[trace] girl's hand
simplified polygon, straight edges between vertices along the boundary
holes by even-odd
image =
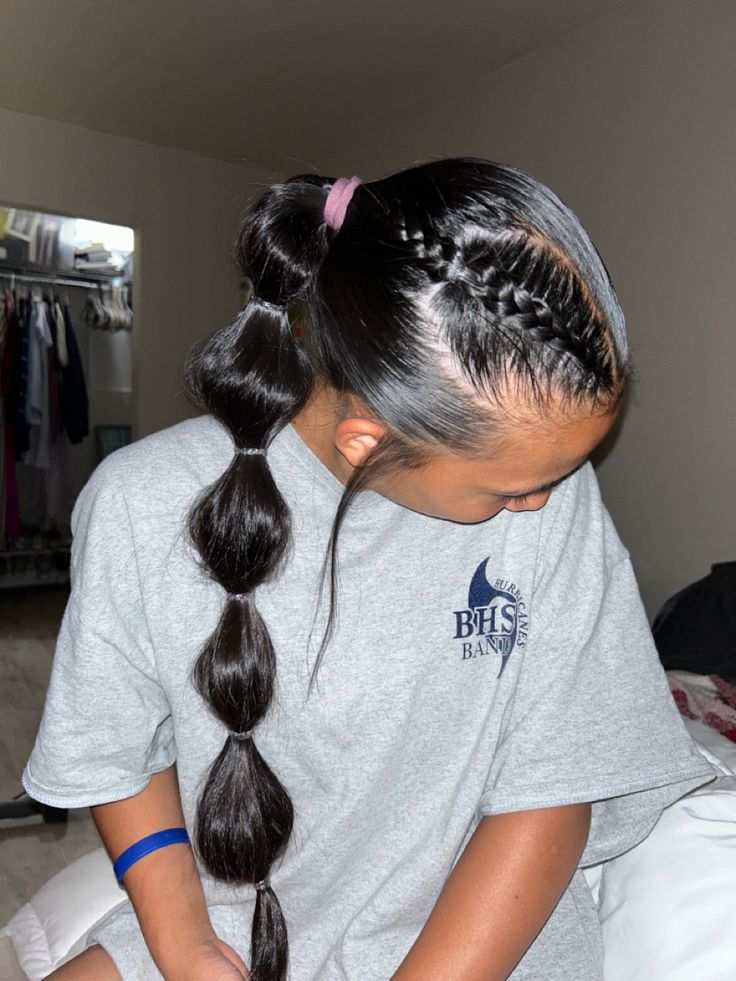
[[[178,964],[171,972],[163,971],[166,977],[176,981],[247,981],[250,976],[246,965],[232,947],[217,938],[203,942],[197,946],[186,950],[186,960]]]

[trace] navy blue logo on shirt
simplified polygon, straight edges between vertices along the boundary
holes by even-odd
[[[471,580],[467,608],[454,611],[455,625],[455,639],[462,642],[462,661],[489,655],[497,655],[501,660],[498,677],[503,671],[510,656],[515,649],[523,650],[526,646],[528,633],[528,616],[525,603],[518,588],[509,580],[501,578],[488,578],[488,557],[479,564]]]

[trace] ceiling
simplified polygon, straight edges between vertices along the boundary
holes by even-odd
[[[632,0],[427,0],[215,0],[115,0],[35,0],[31,3],[5,5],[0,64],[0,106],[230,161],[246,161],[280,173],[315,170],[332,175],[358,167],[364,176],[384,172],[393,133],[400,131],[404,121],[424,114],[430,127],[433,107],[462,100],[464,90],[504,65],[608,13],[631,4]]]

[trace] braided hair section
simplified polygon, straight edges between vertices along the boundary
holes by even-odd
[[[452,240],[407,225],[405,220],[399,224],[398,237],[435,286],[430,307],[436,320],[447,326],[441,338],[449,343],[454,358],[477,390],[493,393],[498,378],[522,377],[540,400],[548,396],[564,366],[569,399],[610,403],[610,393],[620,391],[624,369],[617,359],[606,320],[578,270],[554,243],[523,222],[499,232],[473,226]],[[451,326],[465,321],[474,316],[474,330],[453,330]]]

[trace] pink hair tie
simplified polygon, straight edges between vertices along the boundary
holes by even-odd
[[[325,204],[324,213],[325,223],[338,232],[343,223],[350,202],[356,189],[362,182],[361,178],[354,175],[351,179],[340,178],[335,181],[329,193]]]

